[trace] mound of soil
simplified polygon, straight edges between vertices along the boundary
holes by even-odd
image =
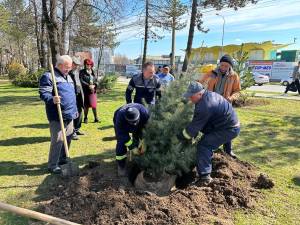
[[[57,216],[75,222],[82,224],[131,224],[143,224],[148,225],[153,224],[233,224],[232,217],[232,209],[245,208],[251,208],[255,206],[255,202],[260,195],[258,188],[265,185],[257,185],[258,179],[255,169],[252,165],[241,161],[232,159],[226,155],[219,153],[215,153],[213,161],[213,171],[212,176],[215,180],[207,186],[198,186],[191,183],[184,188],[175,190],[167,196],[160,197],[150,192],[137,190],[125,179],[119,179],[116,175],[116,171],[103,169],[101,164],[94,167],[88,166],[82,170],[80,176],[52,188],[54,190],[53,197],[50,201],[41,203],[41,211],[48,214]],[[260,179],[259,184],[267,179]]]

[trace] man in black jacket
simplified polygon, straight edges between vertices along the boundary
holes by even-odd
[[[73,62],[72,65],[72,69],[69,73],[74,83],[75,88],[76,100],[77,107],[78,113],[78,117],[73,121],[74,125],[74,132],[72,136],[73,141],[74,140],[78,140],[79,139],[77,135],[84,135],[84,133],[80,131],[81,126],[82,122],[82,116],[83,116],[82,112],[84,105],[84,96],[82,87],[79,76],[79,70],[78,72],[79,67],[81,64],[79,59],[75,57],[72,57]]]
[[[132,103],[132,93],[135,89],[136,91],[133,102],[135,103],[144,104],[144,101],[148,104],[154,105],[158,96],[159,99],[161,96],[161,91],[160,89],[161,85],[158,78],[155,74],[155,68],[153,63],[149,62],[148,62],[143,65],[143,73],[139,75],[133,77],[130,81],[128,86],[126,90],[126,100],[127,104]]]

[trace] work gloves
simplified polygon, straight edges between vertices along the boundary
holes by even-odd
[[[191,144],[192,142],[192,138],[187,134],[186,130],[183,130],[183,131],[176,135],[178,140],[182,143],[185,144]]]
[[[144,141],[142,140],[137,139],[133,139],[133,143],[129,146],[128,145],[128,150],[132,152],[135,155],[142,155],[144,152]]]

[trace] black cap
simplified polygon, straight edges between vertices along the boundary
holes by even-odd
[[[221,57],[220,62],[220,63],[223,62],[229,63],[233,68],[233,63],[234,65],[232,57],[229,55],[225,55]]]
[[[166,64],[162,66],[164,67],[163,68],[169,67],[168,68],[170,67]]]
[[[133,107],[128,107],[125,112],[125,117],[127,121],[133,123],[138,121],[140,117],[140,113],[139,110]]]

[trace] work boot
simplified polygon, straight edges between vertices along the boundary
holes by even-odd
[[[204,175],[200,175],[199,179],[195,181],[195,185],[200,186],[205,186],[211,183],[213,180],[210,175],[211,174],[206,174]]]
[[[88,122],[88,118],[84,118],[84,123],[87,124]]]
[[[126,167],[122,167],[118,165],[118,177],[126,177],[127,176],[127,172]]]
[[[94,121],[94,123],[100,123],[101,121],[97,118],[95,118]]]
[[[232,151],[228,152],[226,152],[228,155],[234,159],[237,159],[237,155]]]
[[[84,133],[79,130],[75,132],[77,133],[75,134],[80,135],[86,135]]]
[[[49,168],[48,171],[52,174],[61,174],[62,172],[61,168],[58,166],[54,167],[56,168]]]
[[[71,140],[79,140],[78,136],[77,135],[75,131],[74,133],[73,133],[71,138],[73,139]]]

